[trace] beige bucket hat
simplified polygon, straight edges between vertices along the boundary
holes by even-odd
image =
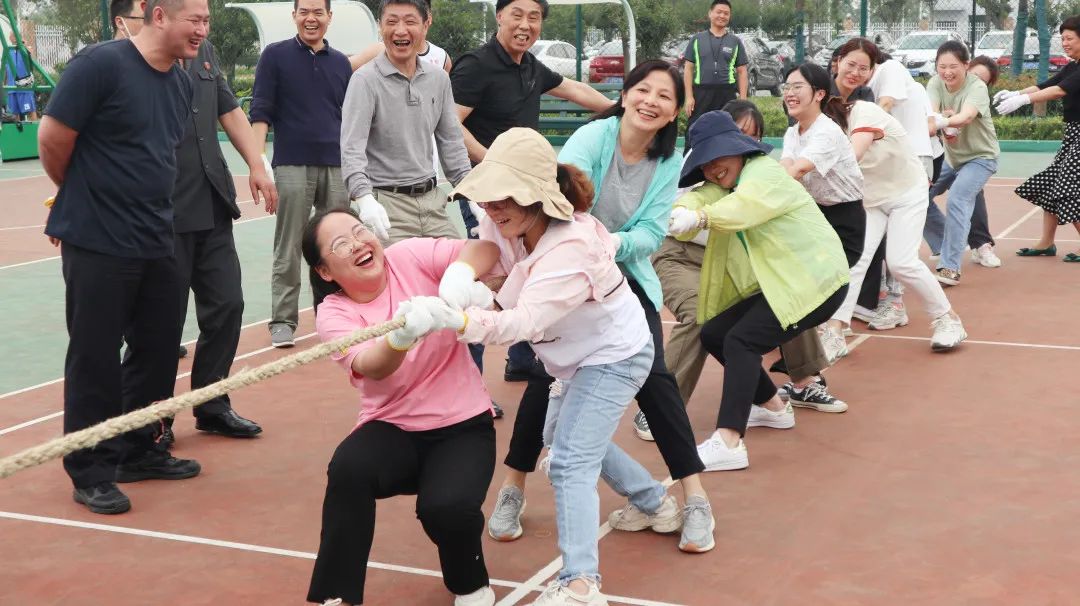
[[[517,127],[507,130],[496,138],[488,150],[483,161],[473,168],[451,193],[451,197],[461,196],[475,202],[493,202],[509,198],[521,206],[530,206],[540,201],[544,213],[553,218],[561,220],[570,220],[575,209],[560,190],[557,180],[557,158],[552,147],[538,131],[529,128]]]

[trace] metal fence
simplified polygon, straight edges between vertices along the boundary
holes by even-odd
[[[64,30],[60,27],[55,26],[35,25],[31,44],[34,48],[34,57],[45,70],[55,73],[57,64],[65,63],[79,50],[71,48]]]

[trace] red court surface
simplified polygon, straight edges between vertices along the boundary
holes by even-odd
[[[746,438],[752,464],[748,470],[704,475],[716,518],[717,549],[703,555],[679,553],[676,535],[610,532],[600,542],[604,589],[613,604],[1070,604],[1080,592],[1080,527],[1074,521],[1080,496],[1077,398],[1070,374],[1080,366],[1080,337],[1066,312],[1080,296],[1080,268],[1061,262],[1060,254],[1080,248],[1076,234],[1061,228],[1058,258],[1017,259],[1014,250],[1035,243],[1041,218],[1010,192],[1016,179],[996,179],[986,192],[1003,268],[988,269],[965,262],[962,284],[946,291],[970,334],[968,342],[949,354],[931,354],[929,320],[908,295],[909,327],[877,334],[857,323],[851,354],[827,372],[830,389],[851,405],[847,414],[831,415],[798,409],[794,430],[750,429]],[[97,516],[71,501],[71,485],[57,462],[0,480],[0,605],[303,604],[318,538],[326,466],[335,447],[354,425],[358,401],[339,367],[324,360],[233,394],[234,407],[264,425],[263,436],[243,442],[196,433],[190,414],[177,419],[177,456],[199,459],[205,471],[190,481],[125,484],[134,509],[121,516]],[[365,604],[449,605],[453,599],[439,580],[437,555],[415,518],[413,497],[380,501]],[[541,474],[530,478],[524,537],[510,544],[485,539],[485,555],[500,605],[529,604],[558,569],[552,491]],[[0,457],[61,434],[62,381],[0,397]],[[499,461],[506,451],[521,385],[501,381],[504,349],[488,348],[487,384],[508,415],[497,423]],[[688,408],[699,441],[713,428],[724,371],[711,360]],[[1,233],[0,266],[57,255],[35,229]],[[261,364],[288,353],[270,349],[264,324],[245,329],[234,369]],[[631,431],[632,404],[615,439],[660,479],[668,474],[654,445],[637,439]],[[0,219],[0,228],[42,223],[38,209],[10,208]],[[299,348],[313,344],[311,311],[303,312]],[[622,505],[612,491],[600,487],[602,514]],[[484,508],[489,515],[502,474],[499,466]],[[38,190],[43,183],[29,179],[3,185]]]

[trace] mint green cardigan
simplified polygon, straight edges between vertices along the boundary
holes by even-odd
[[[682,159],[676,152],[670,158],[659,159],[655,173],[636,210],[627,222],[617,232],[621,241],[615,258],[622,271],[641,286],[657,310],[662,308],[662,292],[660,283],[650,258],[659,248],[667,232],[668,222],[676,194]],[[583,171],[594,184],[595,192],[593,203],[597,200],[615,152],[621,118],[612,117],[588,123],[577,130],[564,145],[558,157],[560,163],[571,164]]]

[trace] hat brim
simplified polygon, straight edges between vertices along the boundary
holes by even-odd
[[[452,198],[463,197],[474,202],[492,202],[511,198],[520,206],[529,206],[541,202],[543,212],[550,217],[561,220],[571,220],[574,210],[573,206],[558,188],[557,182],[547,181],[525,173],[496,160],[485,160],[473,168],[450,194]]]
[[[679,183],[679,187],[688,187],[704,181],[702,166],[718,158],[730,156],[740,156],[759,153],[768,154],[774,149],[771,145],[758,141],[740,132],[734,133],[729,132],[705,138],[701,143],[695,142],[683,166]]]

